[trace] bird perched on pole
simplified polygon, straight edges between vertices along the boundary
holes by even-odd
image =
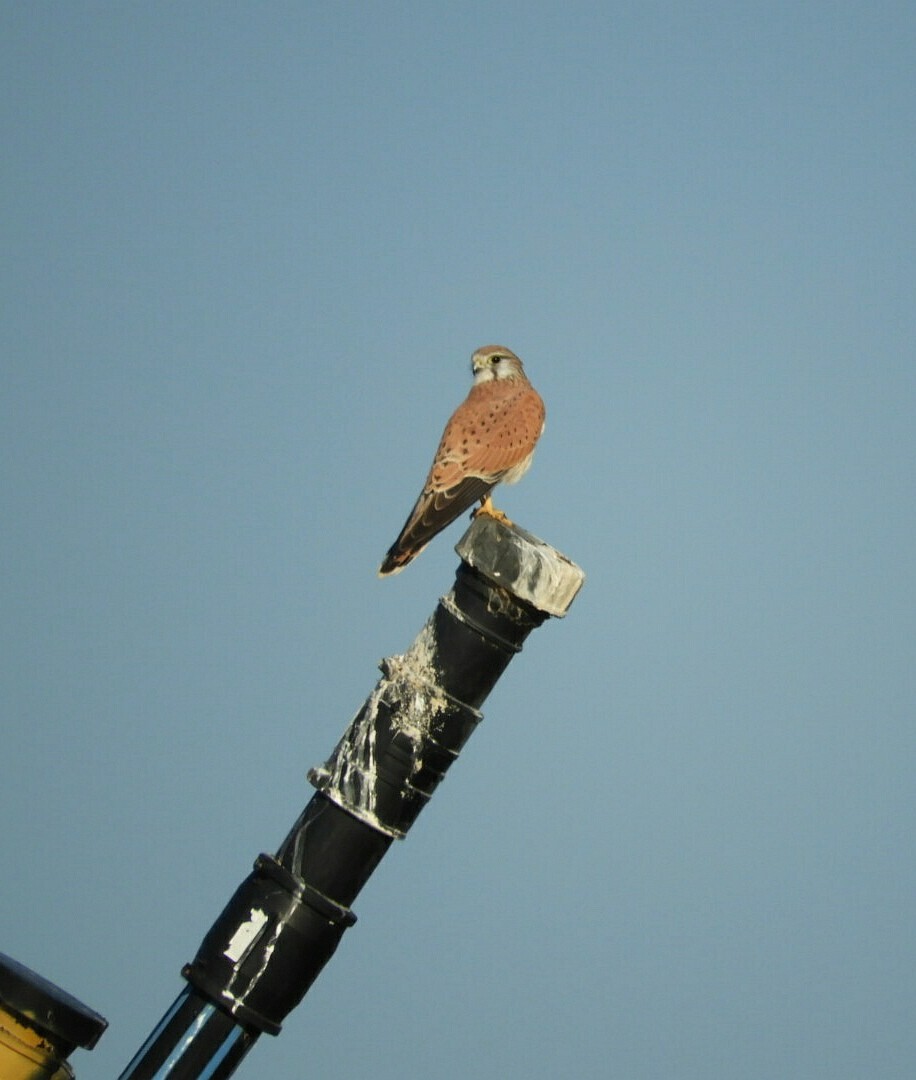
[[[492,344],[478,349],[470,359],[474,382],[466,400],[457,408],[446,426],[424,487],[398,538],[387,553],[378,571],[380,577],[400,572],[440,532],[478,499],[482,503],[475,513],[486,513],[508,522],[507,517],[493,506],[489,495],[498,482],[513,483],[520,479],[530,466],[535,446],[544,428],[545,409],[542,400],[525,375],[521,359],[508,348]]]

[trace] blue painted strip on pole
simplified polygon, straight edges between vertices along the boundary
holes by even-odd
[[[138,1063],[144,1058],[148,1051],[177,1012],[191,992],[187,986],[178,996],[173,1004],[163,1016],[159,1023],[126,1068],[120,1075],[119,1080],[127,1080]]]
[[[209,1080],[217,1074],[219,1068],[240,1039],[244,1036],[244,1030],[236,1027],[227,1037],[211,1059],[210,1064],[199,1074],[199,1080]]]
[[[172,1070],[194,1042],[202,1029],[216,1010],[215,1006],[207,1003],[195,1017],[181,1041],[176,1045],[172,1052],[156,1073],[151,1075],[151,1080],[166,1080]]]

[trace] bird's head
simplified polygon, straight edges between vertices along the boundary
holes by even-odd
[[[523,377],[523,368],[521,359],[508,348],[498,345],[487,345],[476,350],[471,359],[471,365],[475,383],[482,383],[490,380]]]

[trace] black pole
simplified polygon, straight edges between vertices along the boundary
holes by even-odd
[[[408,651],[382,661],[382,677],[326,763],[308,774],[317,790],[274,856],[262,855],[203,940],[196,957],[182,972],[188,984],[119,1080],[228,1078],[261,1033],[277,1034],[285,1017],[300,1001],[335,950],[345,930],[356,921],[349,907],[393,841],[405,835],[481,719],[479,708],[529,634],[549,616],[564,616],[585,578],[581,570],[562,555],[519,528],[480,515],[456,547],[462,561],[452,590],[440,603]]]

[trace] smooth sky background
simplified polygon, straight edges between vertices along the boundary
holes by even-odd
[[[236,1075],[500,1080],[615,1077],[621,1080],[910,1080],[916,1072],[916,725],[916,10],[911,3],[408,3],[0,4],[2,153],[0,804],[4,825],[0,947],[106,1015],[111,1025],[96,1050],[72,1058],[80,1080],[117,1076],[182,987],[179,971],[260,850],[274,851],[311,793],[306,769],[323,761],[376,680],[378,659],[405,650],[453,578],[459,522],[400,577],[379,582],[374,571],[416,497],[444,422],[470,386],[469,354],[492,340],[517,350],[546,402],[549,420],[531,473],[497,500],[519,523],[581,563],[589,579],[568,617],[534,633],[485,706],[485,720],[404,843],[395,845],[354,905],[360,920],[278,1039],[263,1038]]]

